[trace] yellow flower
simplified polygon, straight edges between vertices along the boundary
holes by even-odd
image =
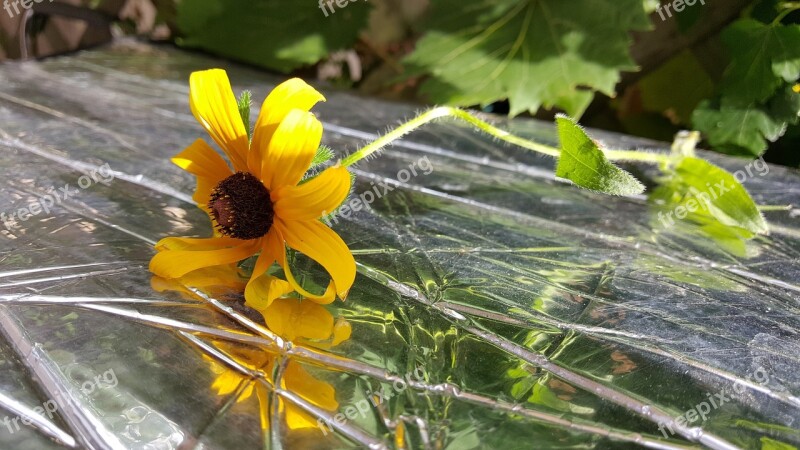
[[[252,276],[245,289],[245,297],[249,305],[263,309],[275,299],[293,291],[318,303],[330,303],[338,296],[344,299],[353,283],[356,271],[353,257],[344,241],[319,219],[326,213],[334,211],[347,197],[351,186],[350,175],[345,167],[330,167],[311,179],[301,183],[319,146],[322,134],[322,124],[309,110],[318,102],[326,100],[321,94],[300,79],[291,79],[277,86],[264,101],[250,141],[229,82],[225,70],[214,69],[193,73],[190,78],[190,103],[193,114],[227,156],[228,163],[201,138],[172,159],[175,164],[197,177],[197,186],[193,199],[209,214],[217,230],[212,238],[164,238],[156,245],[157,255],[150,261],[150,271],[163,278],[174,279],[201,268],[238,262],[260,252]],[[332,278],[324,294],[318,295],[308,292],[296,280],[287,263],[286,245],[317,261]],[[287,281],[265,274],[276,261],[283,269]]]

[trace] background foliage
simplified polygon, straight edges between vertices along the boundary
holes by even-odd
[[[181,0],[178,9],[178,30],[183,45],[201,48],[281,72],[307,69],[314,63],[319,75],[370,92],[393,96],[412,96],[432,103],[481,108],[512,115],[527,114],[549,117],[559,110],[580,118],[584,124],[660,139],[669,139],[677,130],[691,128],[702,132],[707,144],[719,152],[754,157],[772,148],[766,159],[793,165],[800,163],[800,155],[796,150],[800,104],[800,13],[800,3],[772,0],[693,3],[678,11],[652,1],[632,0],[479,0],[466,3],[456,0],[413,1],[410,7],[394,1],[354,1],[341,8],[334,3],[325,13],[312,2],[273,0],[223,2],[219,0]]]
[[[93,8],[119,17],[120,32],[145,34],[275,71],[319,78],[372,95],[473,108],[512,115],[527,114],[551,120],[560,111],[579,119],[584,125],[669,141],[681,128],[702,131],[705,146],[724,153],[749,157],[764,155],[767,161],[800,167],[798,114],[800,110],[800,2],[781,0],[696,0],[681,7],[665,0],[530,0],[342,0],[305,1],[284,0],[60,0]]]

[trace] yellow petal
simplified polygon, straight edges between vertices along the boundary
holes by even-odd
[[[250,279],[245,290],[245,299],[248,306],[262,312],[277,298],[284,296],[294,290],[288,282],[266,274],[265,273],[275,261],[284,258],[285,246],[274,226],[264,238],[261,253],[257,260]]]
[[[219,146],[227,155],[236,171],[247,171],[247,156],[249,145],[247,133],[239,112],[237,104],[229,80],[225,71],[220,69],[213,69],[191,73],[190,78],[190,107],[195,117]]]
[[[233,174],[229,167],[222,157],[202,139],[197,139],[195,142],[171,159],[173,163],[190,173],[207,178],[221,180]]]
[[[262,311],[269,329],[286,340],[294,340],[298,338],[321,340],[328,339],[334,332],[334,319],[330,312],[322,306],[316,303],[295,298],[281,298],[274,301],[270,307]]]
[[[267,188],[272,192],[285,185],[294,186],[300,181],[310,165],[320,144],[323,129],[321,124],[312,113],[294,109],[290,111],[285,118],[278,126],[274,134],[267,145],[258,143],[258,147],[263,151],[261,178]]]
[[[276,215],[285,221],[305,221],[317,219],[336,210],[347,197],[351,187],[351,178],[347,169],[343,167],[330,167],[314,178],[298,186],[285,186],[281,188],[272,196],[274,203],[274,211]]]
[[[304,289],[295,279],[287,262],[285,244],[285,242],[280,230],[280,227],[276,225],[277,219],[272,228],[278,237],[277,240],[271,241],[272,251],[278,256],[277,260],[279,264],[283,269],[287,280],[293,289],[298,293],[305,298],[320,304],[328,304],[332,302],[336,299],[336,291],[333,281],[330,282],[325,292],[321,295],[314,294]]]
[[[229,238],[194,239],[190,245],[189,239],[184,238],[182,244],[189,244],[186,248],[192,248],[188,250],[162,250],[151,259],[149,269],[153,273],[164,278],[178,278],[194,270],[207,267],[238,262],[254,254],[258,249],[260,239],[245,241],[238,240],[238,245],[230,247],[226,246],[230,242]]]
[[[246,286],[245,293],[246,305],[266,315],[266,312],[275,300],[288,294],[294,291],[293,287],[286,281],[267,274],[263,274],[250,280]]]
[[[345,242],[329,227],[318,221],[300,221],[284,222],[277,218],[274,225],[288,246],[306,255],[318,263],[329,273],[336,292],[341,299],[345,298],[355,279],[356,269],[355,261]],[[294,278],[288,265],[282,263],[287,279],[301,295],[306,296]]]
[[[282,378],[282,387],[285,389],[295,393],[316,406],[329,411],[334,411],[338,409],[339,405],[335,398],[335,390],[330,384],[315,378],[297,361],[290,360]],[[314,425],[316,428],[316,421]]]
[[[261,168],[261,149],[266,149],[279,124],[287,115],[293,109],[308,111],[319,101],[325,101],[324,96],[299,78],[293,78],[278,85],[267,97],[263,103],[255,125],[253,136],[253,142],[258,144],[253,146],[253,150],[248,156],[248,166],[255,176],[260,176]]]
[[[262,241],[261,252],[257,260],[250,278],[257,278],[267,271],[277,259],[277,254],[271,249],[275,248],[274,242],[280,239],[279,238],[276,232],[271,229]]]
[[[186,286],[201,288],[207,290],[214,287],[223,287],[233,291],[241,292],[245,286],[245,279],[240,275],[238,267],[234,264],[203,268],[189,273],[179,279]]]
[[[234,246],[244,242],[238,239],[227,237],[221,237],[212,239],[200,238],[167,237],[160,240],[154,247],[159,252],[169,250],[189,250],[193,251],[204,250],[211,250]]]
[[[270,392],[263,382],[259,380],[256,383],[255,389],[259,403],[260,420],[262,429],[265,433],[269,430],[271,413],[271,396]]]
[[[171,159],[172,162],[186,171],[195,175],[197,179],[197,186],[193,196],[193,200],[202,206],[208,203],[212,190],[220,181],[233,174],[224,159],[205,142],[200,138],[191,145]]]

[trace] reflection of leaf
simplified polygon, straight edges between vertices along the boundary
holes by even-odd
[[[592,414],[595,409],[580,406],[565,400],[561,398],[547,385],[547,381],[543,380],[539,380],[533,387],[531,394],[527,400],[531,403],[548,407],[561,412],[568,412],[576,414]]]
[[[178,24],[185,38],[179,43],[188,47],[199,48],[268,68],[286,72],[301,66],[315,63],[332,52],[352,45],[365,24],[370,2],[355,1],[347,4],[345,8],[336,8],[336,12],[326,17],[316,6],[294,0],[184,0],[178,4]]]
[[[612,95],[621,70],[629,70],[635,67],[628,54],[629,30],[647,28],[649,23],[641,0],[576,0],[568,2],[561,0],[507,0],[464,3],[459,0],[433,0],[431,4],[430,20],[425,28],[426,33],[418,43],[415,52],[405,61],[413,73],[432,75],[421,90],[434,102],[461,105],[487,104],[509,98],[511,115],[537,110],[540,106],[562,108],[575,117],[583,112],[593,97],[592,89]]]
[[[761,438],[761,450],[797,450],[797,447],[769,438],[765,436]]]
[[[672,174],[652,198],[661,200],[674,209],[666,216],[671,218],[671,212],[680,217],[681,207],[685,211],[706,213],[723,225],[740,227],[753,233],[764,234],[768,232],[767,224],[755,203],[742,185],[736,180],[732,174],[702,159],[691,157],[684,157],[675,166]]]
[[[572,119],[561,115],[557,120],[561,151],[556,171],[557,176],[571,181],[577,185],[588,189],[615,195],[632,195],[644,192],[644,186],[633,176],[609,162],[601,150]]]

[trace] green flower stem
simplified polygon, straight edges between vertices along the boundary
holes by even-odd
[[[671,160],[670,156],[671,155],[645,151],[625,150],[602,150],[609,161],[644,162],[656,164],[667,163]]]
[[[792,12],[796,10],[800,9],[800,2],[785,2],[779,5],[782,10],[775,18],[772,23],[773,26],[780,24],[785,17]]]
[[[558,148],[534,142],[514,135],[504,130],[499,129],[461,109],[445,106],[441,106],[432,109],[403,124],[372,142],[345,158],[341,163],[344,167],[350,166],[378,151],[407,134],[439,118],[450,117],[458,119],[468,123],[481,131],[498,139],[551,157],[558,158],[561,152]],[[655,153],[624,150],[604,150],[606,157],[612,161],[632,161],[654,163],[666,163],[669,159],[668,155]]]

